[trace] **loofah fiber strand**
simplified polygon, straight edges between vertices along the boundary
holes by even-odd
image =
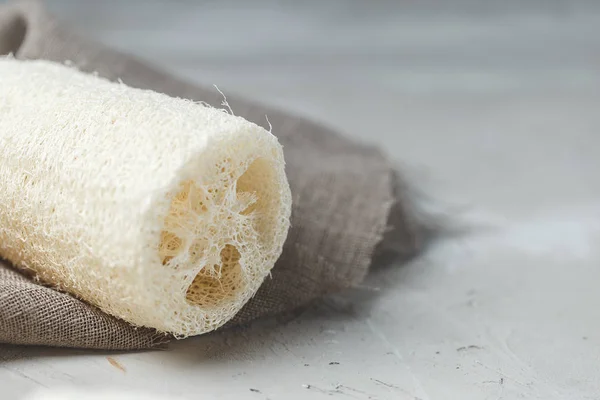
[[[132,88],[83,73],[63,65],[42,61],[19,61],[3,57],[0,66],[0,255],[18,267],[33,272],[41,281],[68,292],[135,325],[151,327],[183,337],[211,331],[229,321],[256,292],[281,253],[289,226],[291,195],[285,174],[282,148],[274,136],[261,127],[217,109],[153,92]]]

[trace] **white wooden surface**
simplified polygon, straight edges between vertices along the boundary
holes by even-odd
[[[190,79],[240,93],[321,120],[357,138],[384,146],[397,161],[405,164],[415,181],[443,207],[477,227],[471,235],[444,239],[419,261],[374,273],[364,287],[333,298],[288,323],[267,319],[242,332],[228,331],[173,343],[167,351],[120,354],[26,347],[0,346],[0,399],[20,399],[31,391],[60,386],[84,387],[89,394],[112,387],[186,399],[303,399],[307,398],[404,399],[600,399],[600,89],[600,3],[593,1],[413,1],[379,2],[171,1],[50,1],[51,8],[89,34],[116,47],[134,52]],[[113,357],[126,371],[113,367],[106,357]]]

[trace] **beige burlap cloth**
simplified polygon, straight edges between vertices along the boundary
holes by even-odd
[[[404,258],[414,255],[422,245],[422,232],[408,208],[400,180],[384,156],[377,149],[355,143],[320,125],[228,95],[228,102],[237,115],[264,126],[266,113],[275,133],[284,147],[288,176],[293,195],[292,226],[281,257],[260,290],[228,325],[241,324],[260,317],[292,310],[326,294],[357,285],[364,279],[377,254],[391,251]],[[134,349],[149,348],[165,342],[169,338],[147,328],[137,328],[105,314],[82,301],[71,296],[40,285],[0,261],[0,342],[105,349]],[[198,87],[168,75],[136,59],[79,36],[49,15],[37,2],[29,1],[0,6],[0,54],[12,53],[19,59],[45,59],[60,62],[70,61],[81,70],[98,74],[112,80],[121,79],[130,86],[155,90],[173,96],[203,101],[220,108],[223,97],[215,90]]]

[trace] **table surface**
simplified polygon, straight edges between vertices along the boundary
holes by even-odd
[[[0,346],[0,376],[2,399],[20,399],[32,391],[61,386],[126,389],[185,399],[302,399],[306,398],[403,399],[600,399],[600,160],[600,3],[593,1],[363,1],[227,1],[223,2],[103,1],[49,1],[50,9],[92,37],[141,56],[195,82],[210,84],[322,121],[358,139],[383,146],[430,199],[429,206],[455,216],[472,228],[467,234],[443,237],[420,259],[375,272],[362,287],[328,299],[290,321],[264,320],[242,331],[226,331],[173,343],[168,350],[125,354],[28,347]]]

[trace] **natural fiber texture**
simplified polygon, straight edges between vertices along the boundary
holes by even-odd
[[[284,169],[283,152],[276,138],[261,127],[217,109],[150,91],[130,88],[49,61],[20,61],[8,57],[0,60],[0,154],[0,256],[33,273],[42,281],[73,294],[128,322],[184,336],[209,332],[229,321],[258,289],[279,256],[289,227],[291,196]]]
[[[379,249],[392,250],[402,258],[413,256],[421,246],[422,232],[408,209],[404,186],[384,156],[376,149],[355,143],[320,125],[228,95],[228,102],[237,115],[260,125],[266,125],[265,114],[269,117],[274,133],[284,147],[286,170],[292,193],[293,204],[290,230],[281,257],[257,293],[227,325],[233,325],[246,322],[258,317],[291,310],[323,295],[359,284],[364,278]],[[70,61],[83,71],[94,72],[113,81],[121,79],[129,86],[151,89],[174,96],[206,102],[216,107],[220,106],[223,97],[214,90],[199,88],[174,78],[135,59],[79,37],[51,18],[35,3],[27,2],[0,9],[0,53],[13,52],[18,59],[45,59],[59,62]],[[50,311],[59,306],[58,296],[66,296],[55,291],[57,299],[49,298],[39,309],[27,308],[31,316],[27,327],[13,317],[24,310],[14,301],[23,295],[11,286],[0,293],[0,341],[20,342],[66,346],[114,348],[123,337],[130,337],[138,332],[121,324],[122,331],[112,331],[112,338],[108,339],[105,331],[90,314],[92,308],[80,302],[70,312],[71,317],[57,321],[53,329],[42,331],[38,329]],[[30,282],[25,292],[52,291]],[[79,340],[79,335],[94,336],[105,339],[94,342]],[[237,255],[230,252],[226,257],[236,259]],[[123,348],[140,346],[121,344]],[[149,334],[142,330],[140,336]]]

